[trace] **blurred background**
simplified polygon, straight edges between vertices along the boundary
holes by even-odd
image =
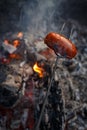
[[[14,31],[12,32],[19,31],[28,31],[32,33],[40,33],[40,31],[44,32],[47,30],[54,30],[56,31],[60,25],[60,23],[64,20],[70,20],[78,22],[81,26],[87,26],[87,1],[85,0],[64,0],[18,0],[0,0],[0,35],[1,35],[7,32]]]

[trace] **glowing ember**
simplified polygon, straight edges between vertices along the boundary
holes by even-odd
[[[23,33],[21,32],[19,32],[17,36],[18,38],[22,38],[23,37]]]
[[[33,65],[33,70],[39,74],[39,77],[43,77],[43,75],[44,69],[40,67],[39,67],[37,63],[35,63],[34,67]]]
[[[9,58],[12,59],[20,59],[22,57],[18,54],[9,54]]]
[[[0,58],[0,62],[4,64],[9,64],[10,60],[8,59],[2,58],[1,60]]]
[[[4,41],[5,44],[9,44],[9,42],[6,38]]]
[[[18,47],[20,47],[23,36],[23,34],[24,33],[20,32],[16,35],[16,38],[14,39],[11,38],[11,41],[10,39],[8,40],[9,39],[4,39],[2,46],[3,48],[2,55],[1,53],[0,57],[1,55],[0,60],[1,63],[7,63],[5,64],[10,63],[11,60],[14,59],[18,60],[22,58],[21,54],[20,53],[20,52],[18,54],[18,48],[20,50],[20,48]]]
[[[20,42],[19,40],[14,40],[13,43],[14,46],[17,47],[19,46]]]

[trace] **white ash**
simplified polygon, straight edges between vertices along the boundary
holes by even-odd
[[[7,44],[3,43],[2,45],[5,51],[6,51],[11,54],[15,52],[17,49],[16,47],[10,44]]]

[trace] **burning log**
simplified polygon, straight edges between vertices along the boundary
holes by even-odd
[[[2,45],[5,51],[6,51],[11,54],[12,53],[15,51],[16,51],[16,47],[8,43],[7,45],[6,40]]]
[[[1,51],[2,52],[1,55],[2,53],[1,58],[2,63],[4,63],[8,61],[10,62],[15,59],[21,60],[25,60],[23,61],[28,62],[29,61],[30,62],[34,62],[32,61],[36,62],[36,57],[35,53],[34,53],[30,50],[25,42],[25,40],[23,38],[23,33],[19,32],[21,33],[18,33],[17,37],[9,40],[5,39],[3,43],[2,42]]]

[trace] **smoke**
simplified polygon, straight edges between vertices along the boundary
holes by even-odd
[[[54,31],[55,29],[55,32],[58,28],[55,26],[54,21],[54,17],[56,10],[55,11],[56,7],[56,3],[57,5],[58,10],[59,10],[61,2],[61,0],[36,0],[30,1],[30,0],[24,4],[21,14],[20,19],[20,23],[23,29],[25,29],[25,32],[27,29],[27,31],[35,36],[37,35],[40,36],[38,35],[43,36],[44,34],[45,33],[46,33],[50,31]],[[57,11],[57,15],[61,16],[60,15],[60,12]]]
[[[42,36],[43,38],[44,34],[45,34],[51,31],[54,31],[59,32],[61,27],[64,22],[64,21],[68,21],[68,19],[72,21],[74,20],[78,22],[79,23],[83,23],[83,24],[87,23],[85,19],[84,20],[85,11],[87,10],[86,8],[87,2],[84,0],[82,1],[84,2],[74,0],[68,1],[70,0],[28,0],[30,1],[26,0],[28,1],[24,3],[23,6],[20,17],[20,24],[23,30],[24,28],[25,32],[27,29],[28,33],[30,33],[37,37],[38,36]],[[86,15],[85,18],[87,18]]]
[[[28,31],[26,32],[31,33],[35,36],[38,35],[42,36],[50,31],[59,31],[65,19],[66,22],[68,19],[75,20],[82,24],[87,25],[87,14],[86,16],[87,8],[87,1],[85,0],[81,1],[71,0],[18,0],[20,1],[15,0],[11,0],[5,1],[7,0],[1,0],[0,3],[0,36],[3,32],[3,34],[7,32],[12,32],[13,30],[13,33],[19,31]]]

